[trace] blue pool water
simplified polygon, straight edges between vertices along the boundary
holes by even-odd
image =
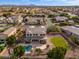
[[[25,52],[27,52],[31,51],[32,47],[32,45],[27,45],[29,46],[25,46]]]

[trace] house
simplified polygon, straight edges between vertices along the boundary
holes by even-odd
[[[0,15],[0,20],[5,20],[5,17],[1,16]]]
[[[9,28],[3,32],[0,33],[0,43],[5,43],[6,42],[6,38],[12,35],[15,35],[17,30],[17,28],[15,27],[11,27]]]
[[[11,36],[12,35],[16,34],[17,28],[15,27],[11,27],[9,28],[2,33],[8,36],[7,37]]]
[[[63,33],[64,33],[69,36],[74,35],[78,38],[76,39],[79,39],[79,26],[65,26],[61,27]]]
[[[70,24],[74,24],[74,21],[72,20],[68,20],[69,25]]]
[[[59,22],[63,22],[68,20],[68,18],[63,16],[59,16],[55,17],[56,21]]]
[[[16,15],[12,16],[11,16],[6,19],[8,23],[22,23],[23,19],[23,17],[19,16],[14,16]]]
[[[42,17],[27,17],[26,20],[28,20],[24,22],[28,25],[32,24],[36,24],[45,25],[45,19]]]
[[[17,21],[19,22],[17,23],[22,23],[23,19],[24,18],[20,15],[19,14]]]
[[[15,16],[11,16],[7,18],[6,17],[7,23],[16,23],[17,21],[17,17]]]
[[[31,41],[31,42],[36,41],[40,42],[41,41],[45,41],[47,39],[43,39],[46,37],[46,27],[44,26],[39,26],[33,25],[35,26],[27,25],[26,28],[26,40]]]
[[[0,24],[4,23],[4,22],[6,18],[1,16],[0,17]]]

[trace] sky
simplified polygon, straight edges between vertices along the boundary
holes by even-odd
[[[78,7],[79,3],[79,0],[0,0],[0,5],[34,5],[47,6],[68,6],[77,5]]]

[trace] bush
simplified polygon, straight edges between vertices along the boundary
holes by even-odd
[[[66,13],[61,13],[60,16],[64,16],[67,17],[70,16]]]
[[[63,26],[71,25],[67,22],[62,22],[58,25]]]
[[[75,44],[79,45],[79,40],[75,37],[77,36],[73,35],[70,37]]]
[[[40,48],[36,48],[35,51],[38,56],[41,52],[42,52]]]
[[[55,15],[52,14],[48,15],[48,18],[51,18],[57,16]]]
[[[7,12],[2,15],[5,17],[11,16],[11,13],[9,12]]]

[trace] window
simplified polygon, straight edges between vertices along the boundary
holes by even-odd
[[[39,35],[42,36],[42,34]]]
[[[1,42],[5,40],[4,39],[0,39]]]
[[[38,34],[35,35],[38,36]]]
[[[40,34],[40,36],[45,36],[45,34]]]
[[[38,36],[38,34],[33,34],[33,36]]]
[[[42,35],[45,36],[45,34]]]
[[[29,36],[29,34],[26,35]]]
[[[29,35],[32,36],[32,34]]]
[[[5,40],[0,40],[3,41]]]
[[[35,34],[32,35],[35,36]]]

